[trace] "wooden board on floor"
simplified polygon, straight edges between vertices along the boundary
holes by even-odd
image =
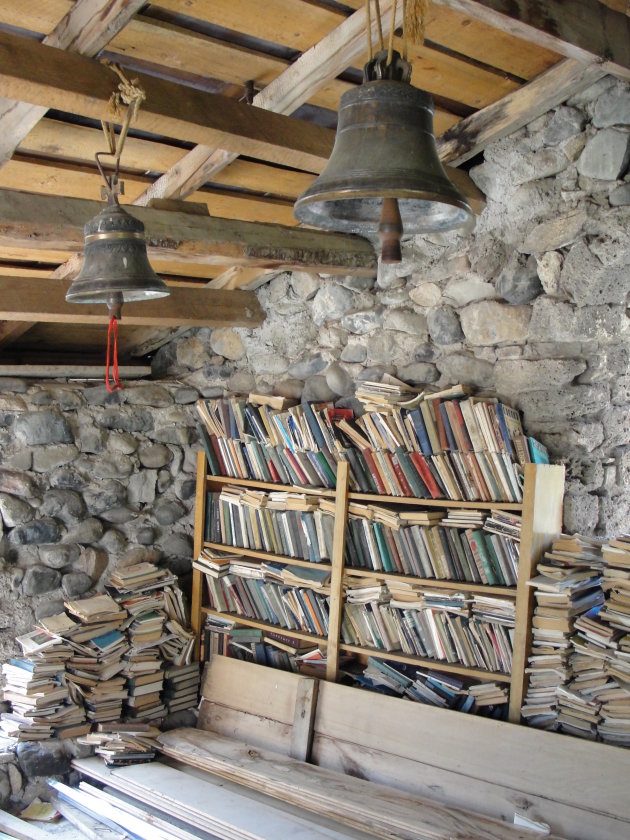
[[[233,780],[320,814],[332,817],[348,825],[372,832],[376,837],[395,837],[399,840],[449,840],[454,837],[482,837],[489,840],[531,840],[529,832],[474,813],[467,813],[457,808],[444,806],[436,802],[302,762],[212,733],[191,729],[180,729],[159,735],[160,749],[169,756]]]

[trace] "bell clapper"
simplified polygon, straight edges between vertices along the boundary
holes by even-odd
[[[107,296],[106,303],[110,319],[121,320],[122,316],[122,307],[124,300],[122,292],[117,292]]]
[[[402,261],[402,256],[400,242],[403,231],[403,227],[397,199],[388,197],[383,199],[381,212],[378,229],[378,234],[381,241],[381,261],[384,263],[393,263]]]

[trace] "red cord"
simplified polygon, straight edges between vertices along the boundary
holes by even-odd
[[[113,315],[108,326],[107,355],[105,377],[106,387],[110,393],[118,389],[123,389],[119,377],[118,365],[117,342],[117,319]],[[112,336],[113,334],[113,354],[112,358],[113,378],[113,385],[110,381],[110,349]]]

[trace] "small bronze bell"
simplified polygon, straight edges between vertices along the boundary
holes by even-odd
[[[143,223],[125,211],[119,204],[115,195],[110,194],[108,204],[84,226],[85,246],[83,267],[72,283],[66,295],[66,301],[77,303],[105,303],[113,316],[120,318],[120,309],[123,303],[163,297],[169,294],[169,288],[153,270],[148,260]]]
[[[297,200],[293,212],[299,221],[321,228],[365,235],[379,234],[383,241],[383,261],[400,261],[400,226],[408,234],[449,230],[466,225],[473,215],[470,205],[449,180],[439,158],[433,131],[433,104],[431,95],[409,85],[410,66],[394,51],[394,61],[385,67],[383,52],[365,67],[366,82],[344,94],[341,99],[336,137],[332,154],[323,172]]]

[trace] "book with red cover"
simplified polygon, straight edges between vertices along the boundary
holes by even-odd
[[[434,417],[437,428],[440,447],[442,451],[448,451],[450,448],[442,414],[440,407],[442,400],[438,399],[434,399],[431,404]]]
[[[395,453],[385,453],[389,458],[391,464],[402,491],[405,496],[414,497],[415,495],[411,488]]]
[[[437,499],[442,497],[442,494],[425,460],[424,456],[416,452],[414,452],[409,454],[410,459],[414,465],[421,479],[424,483],[433,499]]]
[[[361,452],[375,484],[378,489],[379,494],[385,495],[389,495],[387,491],[375,462],[373,455],[370,449],[364,447]]]
[[[301,485],[309,485],[310,481],[304,473],[299,463],[290,449],[286,448],[284,451],[285,455],[292,467],[299,480]]]
[[[210,433],[209,437],[212,448],[219,463],[222,475],[227,477],[229,474],[224,461],[218,442],[216,435]]]

